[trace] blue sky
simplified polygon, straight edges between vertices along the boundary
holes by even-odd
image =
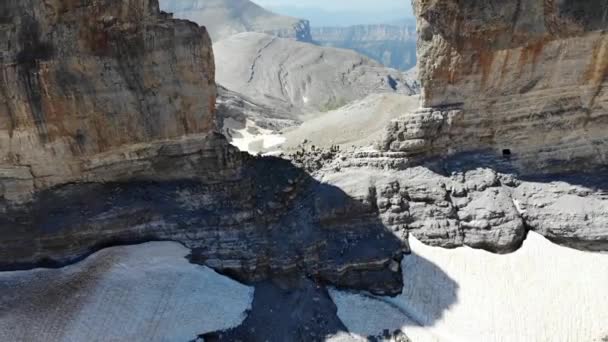
[[[262,6],[279,13],[299,17],[310,20],[313,26],[326,26],[335,25],[339,26],[348,25],[392,22],[393,21],[405,18],[412,17],[411,0],[296,0],[252,0]]]

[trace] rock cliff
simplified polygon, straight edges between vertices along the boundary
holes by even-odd
[[[328,332],[327,321],[341,325],[324,285],[365,290],[375,294],[398,295],[409,274],[401,269],[411,233],[427,244],[450,248],[469,246],[504,254],[518,249],[532,230],[557,243],[586,251],[608,251],[608,187],[605,174],[596,170],[606,165],[606,16],[599,1],[490,1],[483,4],[453,0],[414,1],[420,20],[420,73],[424,89],[422,110],[393,122],[379,150],[310,149],[293,153],[290,160],[253,157],[239,152],[215,131],[216,89],[210,39],[204,28],[160,12],[157,0],[31,0],[0,3],[1,82],[0,87],[0,271],[65,266],[107,246],[162,240],[178,241],[189,249],[189,261],[206,265],[241,281],[258,284],[250,317],[224,337],[249,336],[251,329],[273,320],[295,324],[306,318],[307,326],[276,331],[294,334]],[[272,102],[304,106],[308,100],[327,105],[343,97],[343,87],[409,93],[411,89],[381,66],[357,55],[340,55],[314,73],[332,77],[318,81],[298,70],[318,59],[331,58],[313,46],[256,33],[245,33],[257,37],[244,64],[232,65],[256,87],[279,84]],[[253,113],[266,110],[267,102],[261,103],[220,88],[220,110],[244,109]],[[301,300],[306,301],[294,320],[289,321],[290,304]],[[32,307],[25,305],[16,313],[6,314],[10,326]],[[34,282],[30,290],[56,295],[43,282]],[[294,44],[312,54],[280,54]],[[47,272],[50,279],[75,279],[58,272]],[[434,266],[432,273],[441,278],[450,278]],[[28,276],[8,279],[21,286]],[[287,87],[285,69],[295,81]],[[271,65],[285,57],[285,67]]]
[[[248,0],[160,0],[161,9],[168,12],[173,12],[176,17],[183,19],[187,19],[207,27],[214,42],[221,40],[235,34],[243,32],[261,32],[275,36],[309,42],[311,41],[310,25],[308,21],[291,17],[279,15],[267,10]]]
[[[314,42],[323,46],[326,46],[349,49],[353,50],[377,61],[388,67],[400,70],[406,71],[412,68],[416,65],[416,29],[414,25],[391,25],[379,24],[377,25],[361,25],[346,27],[312,27],[311,32]]]
[[[191,249],[190,261],[207,265],[245,281],[258,281],[277,276],[307,276],[322,282],[388,294],[398,294],[402,283],[399,263],[407,245],[385,229],[371,202],[350,198],[339,189],[318,182],[288,162],[274,158],[258,159],[240,153],[215,131],[216,90],[211,42],[205,29],[187,21],[175,20],[160,11],[156,0],[90,0],[77,3],[68,0],[40,1],[4,1],[0,6],[0,30],[2,49],[0,95],[1,172],[0,225],[0,270],[64,266],[106,246],[160,240],[178,241]]]
[[[483,2],[442,0],[430,1],[416,0],[414,5],[418,20],[419,44],[419,74],[422,85],[422,110],[404,117],[393,124],[382,148],[425,157],[450,155],[465,151],[478,150],[492,151],[498,158],[508,158],[511,165],[523,172],[555,172],[570,169],[593,168],[608,163],[608,137],[605,132],[608,124],[608,62],[607,7],[605,1],[544,1],[536,0]]]
[[[0,177],[3,184],[0,195],[9,200],[26,200],[35,189],[81,180],[92,180],[114,179],[133,173],[147,173],[149,166],[143,161],[153,155],[175,152],[160,152],[163,142],[178,146],[182,137],[199,135],[202,141],[214,128],[214,109],[216,92],[214,78],[214,64],[210,41],[205,29],[185,21],[178,21],[161,14],[155,1],[135,1],[123,2],[92,0],[77,3],[59,0],[41,2],[32,1],[3,1],[0,5],[0,69]],[[156,178],[171,178],[169,174],[156,173],[149,176]]]

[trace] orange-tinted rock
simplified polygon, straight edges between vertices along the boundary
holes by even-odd
[[[39,188],[83,179],[87,173],[86,165],[99,156],[156,142],[174,140],[193,135],[207,135],[214,130],[215,72],[211,42],[205,29],[187,21],[175,20],[161,13],[156,0],[133,0],[125,1],[103,0],[72,1],[64,0],[5,0],[0,5],[0,120],[0,167],[7,170],[29,168],[34,184]]]
[[[388,134],[382,148],[420,155],[421,148],[409,152],[407,139],[400,138],[413,131],[426,131],[423,156],[442,157],[462,152],[493,151],[499,161],[503,159],[502,150],[510,150],[509,164],[522,172],[546,172],[604,166],[608,161],[608,33],[607,5],[605,1],[492,0],[488,1],[416,0],[414,5],[418,20],[419,42],[419,74],[422,85],[422,111],[404,117]],[[457,111],[459,120],[451,120]]]

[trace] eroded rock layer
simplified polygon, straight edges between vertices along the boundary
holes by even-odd
[[[216,90],[211,42],[205,29],[187,21],[175,20],[160,12],[157,0],[9,1],[0,3],[1,71],[0,92],[0,270],[25,269],[40,266],[59,266],[74,262],[105,246],[160,240],[178,241],[192,250],[190,259],[245,281],[257,281],[277,276],[306,276],[340,286],[365,289],[376,293],[395,294],[402,288],[399,262],[407,247],[377,220],[377,210],[368,202],[352,199],[336,188],[319,183],[284,160],[250,158],[229,145],[224,137],[214,132]]]
[[[419,73],[423,88],[422,110],[393,123],[382,148],[420,156],[443,156],[465,151],[486,149],[494,152],[497,157],[509,157],[511,163],[522,172],[555,171],[605,165],[608,159],[608,86],[608,14],[608,4],[603,0],[594,1],[554,0],[492,1],[481,2],[471,1],[437,0],[431,1],[415,0],[414,5],[418,20],[419,42]]]
[[[93,180],[106,178],[97,172],[102,163],[138,159],[161,148],[145,144],[179,139],[187,135],[212,133],[215,99],[214,64],[210,40],[204,28],[188,22],[174,20],[160,13],[156,0],[129,1],[91,0],[77,2],[64,0],[31,1],[3,1],[0,5],[0,157],[0,177],[4,185],[0,195],[9,200],[24,200],[35,189],[83,179]]]

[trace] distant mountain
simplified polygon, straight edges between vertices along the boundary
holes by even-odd
[[[309,21],[287,16],[279,15],[267,10],[248,0],[160,0],[161,9],[167,12],[174,13],[175,17],[190,20],[206,27],[214,42],[238,33],[251,31],[267,33],[272,35],[304,41],[311,41]]]
[[[301,113],[332,110],[373,93],[397,93],[409,95],[417,92],[417,84],[403,72],[385,67],[374,61],[353,51],[318,46],[275,37],[264,34],[250,32],[238,34],[213,45],[216,61],[216,78],[218,82],[229,89],[245,95],[260,103],[276,108],[285,108],[290,105],[294,113]]]
[[[320,45],[354,50],[383,64],[389,67],[402,70],[408,70],[416,65],[416,28],[414,24],[389,25],[385,24],[380,24],[376,25],[360,25],[345,27],[323,27],[313,28],[311,32],[314,42]],[[398,22],[406,22],[402,20]]]
[[[265,7],[275,12],[301,18],[305,18],[310,21],[311,25],[316,27],[325,26],[343,26],[362,25],[379,24],[394,23],[402,20],[409,14],[405,11],[388,9],[386,10],[366,11],[358,10],[348,10],[346,5],[345,9],[335,10],[326,10],[321,8],[291,5],[269,5]],[[413,17],[408,20],[415,21]]]

